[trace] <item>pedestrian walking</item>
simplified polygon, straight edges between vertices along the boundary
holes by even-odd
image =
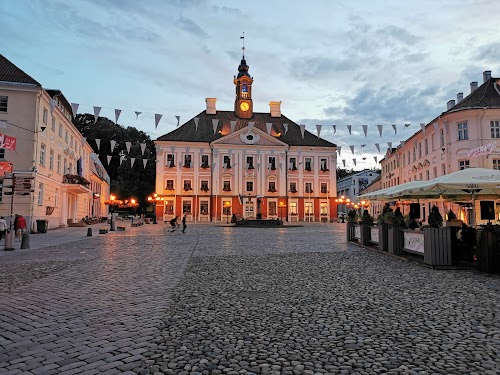
[[[182,232],[185,233],[186,227],[187,229],[186,220],[186,215],[185,213],[182,219],[182,223],[183,227]]]
[[[6,233],[7,227],[7,226],[6,222],[3,216],[1,216],[0,219],[0,242],[2,238]]]
[[[27,224],[25,219],[22,215],[18,215],[17,221],[17,225],[18,235],[19,239],[21,239],[24,232],[25,233],[27,229]]]

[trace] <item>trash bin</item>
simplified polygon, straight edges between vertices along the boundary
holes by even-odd
[[[36,219],[37,227],[37,232],[40,233],[46,233],[48,226],[48,220],[42,219],[38,219],[37,221]]]

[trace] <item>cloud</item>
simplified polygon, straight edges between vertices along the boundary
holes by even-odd
[[[411,46],[415,45],[419,40],[419,38],[400,27],[393,25],[389,25],[385,27],[377,30],[375,33],[378,37],[383,38],[386,42],[388,38],[396,42]]]
[[[204,38],[208,37],[208,35],[199,25],[195,23],[192,19],[181,16],[176,21],[176,25],[183,30],[196,36]]]

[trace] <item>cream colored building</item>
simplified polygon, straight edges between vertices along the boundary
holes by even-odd
[[[32,177],[32,191],[26,195],[5,195],[12,191],[7,186],[13,185],[7,175],[2,175],[2,190],[0,208],[0,215],[8,219],[11,212],[11,202],[13,206],[12,214],[20,214],[24,216],[31,230],[36,230],[36,219],[48,220],[48,229],[64,226],[72,222],[77,222],[91,213],[93,202],[93,194],[90,183],[92,173],[91,168],[90,156],[92,149],[72,123],[72,108],[60,90],[44,89],[39,83],[0,54],[0,126],[0,133],[16,138],[16,150],[0,150],[1,161],[6,161],[13,164],[13,171],[16,176]],[[102,190],[109,196],[109,181],[101,180]]]

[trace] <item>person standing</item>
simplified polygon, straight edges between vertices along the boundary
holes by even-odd
[[[23,233],[25,233],[27,229],[27,224],[25,218],[21,215],[19,215],[17,221],[17,225],[19,232],[19,237],[21,240]]]
[[[0,241],[5,234],[7,229],[7,225],[5,220],[3,216],[1,216],[0,219]]]
[[[187,229],[186,220],[186,215],[185,213],[182,219],[182,223],[183,227],[182,232],[185,233],[186,227]]]

